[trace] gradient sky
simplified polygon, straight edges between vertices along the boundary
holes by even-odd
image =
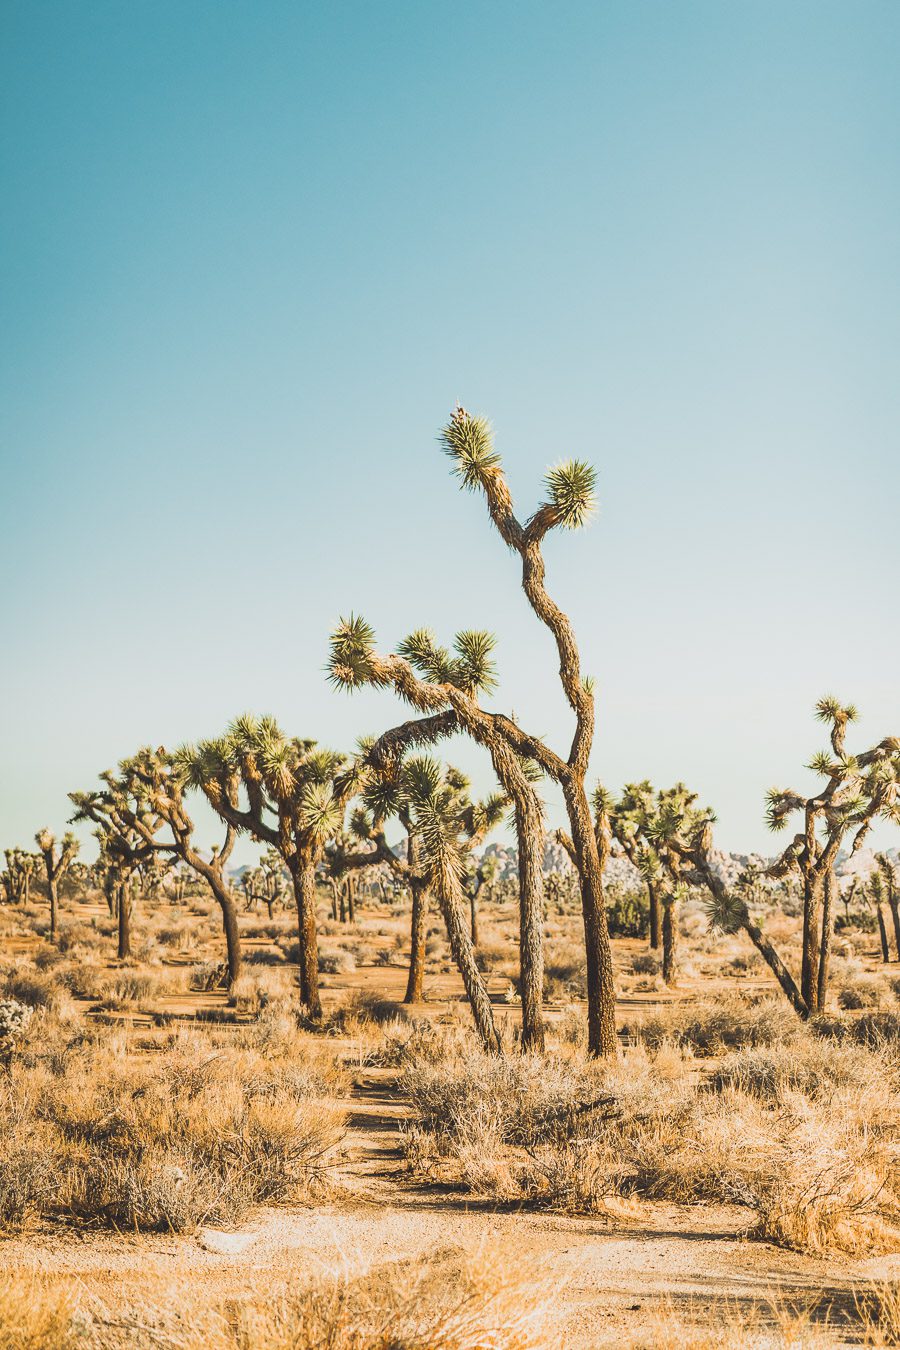
[[[71,790],[140,745],[215,735],[240,710],[274,713],[290,731],[344,747],[403,716],[390,694],[333,694],[322,677],[329,629],[340,613],[363,612],[386,646],[418,625],[496,629],[503,682],[497,702],[561,748],[571,734],[550,640],[526,609],[514,560],[489,528],[482,501],[459,492],[434,439],[456,399],[492,418],[522,515],[538,503],[545,466],[575,453],[598,465],[601,508],[591,528],[547,544],[550,590],[572,615],[599,692],[594,772],[612,786],[639,777],[688,780],[719,811],[723,847],[775,850],[762,821],[766,787],[810,782],[801,767],[824,740],[811,705],[829,690],[861,706],[857,745],[900,730],[897,517],[900,486],[900,6],[820,0],[416,3],[3,0],[0,82],[0,558],[0,837],[25,844],[41,824],[63,829]],[[489,786],[483,752],[458,741],[451,757]]]

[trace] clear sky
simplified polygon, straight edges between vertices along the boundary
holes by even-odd
[[[459,492],[434,439],[456,399],[492,418],[522,514],[538,503],[544,467],[574,453],[597,464],[601,507],[591,528],[548,544],[550,589],[573,617],[599,694],[594,771],[613,787],[632,778],[687,779],[720,812],[719,842],[733,849],[775,848],[762,823],[765,788],[807,782],[801,767],[822,741],[811,706],[826,691],[860,704],[859,744],[900,730],[897,519],[900,484],[900,6],[868,0],[724,0],[306,3],[298,0],[3,0],[0,69],[0,555],[3,579],[0,620],[0,843],[28,842],[38,825],[65,826],[67,794],[140,745],[214,735],[239,711],[273,712],[290,731],[343,747],[401,717],[390,694],[336,695],[322,677],[329,629],[339,613],[363,612],[386,645],[423,623],[447,639],[462,626],[496,629],[503,681],[497,702],[561,748],[571,734],[549,639],[526,609],[514,560],[489,528],[482,502]],[[458,742],[451,756],[488,786],[482,752]]]

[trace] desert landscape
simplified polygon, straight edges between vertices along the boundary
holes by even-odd
[[[335,688],[390,687],[414,715],[343,754],[284,732],[273,718],[242,714],[218,736],[172,749],[144,747],[69,796],[70,824],[92,827],[98,856],[85,863],[76,834],[37,830],[34,848],[9,847],[2,876],[0,1246],[8,1347],[412,1347],[890,1345],[900,1338],[900,897],[896,852],[869,849],[872,830],[900,819],[900,739],[853,745],[857,709],[827,696],[814,709],[827,743],[808,762],[817,787],[769,791],[766,819],[790,841],[774,856],[723,854],[714,843],[715,815],[684,785],[588,786],[595,703],[572,624],[547,591],[542,546],[550,530],[580,527],[593,510],[594,470],[577,460],[548,471],[542,504],[520,524],[489,422],[457,406],[440,437],[461,482],[485,498],[491,523],[520,562],[524,597],[557,646],[560,685],[576,726],[567,759],[484,701],[498,682],[491,633],[463,631],[448,649],[420,628],[384,655],[363,618],[342,619],[332,631],[327,674]],[[497,787],[478,799],[467,777],[440,756],[445,740],[464,734],[486,749]],[[570,828],[547,829],[543,792],[552,781],[561,787]],[[222,831],[211,849],[196,839],[195,801],[210,808]],[[257,865],[231,866],[239,839],[258,846]]]

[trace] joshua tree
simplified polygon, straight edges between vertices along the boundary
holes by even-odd
[[[362,793],[362,806],[351,814],[351,831],[358,840],[372,846],[365,851],[355,853],[340,847],[334,851],[332,865],[338,875],[385,864],[410,890],[412,897],[410,969],[404,1002],[413,1003],[422,1001],[425,957],[425,926],[429,891],[432,885],[433,859],[424,846],[420,816],[421,786],[433,782],[435,761],[429,758],[403,760],[395,737],[392,756],[378,758],[373,747],[363,744],[362,752],[381,766],[373,770]],[[495,793],[479,803],[471,800],[468,780],[457,769],[447,768],[434,784],[432,795],[452,804],[453,846],[462,866],[491,829],[497,825],[510,804],[506,795]],[[461,946],[455,933],[456,921],[442,905],[449,941],[471,1000],[471,952],[476,939],[471,935]],[[389,847],[385,834],[385,820],[396,815],[406,834],[406,858],[401,858]],[[458,897],[456,890],[447,902],[452,907]],[[460,872],[460,890],[465,893]]]
[[[569,461],[549,470],[545,481],[547,499],[523,525],[515,515],[512,498],[489,422],[458,406],[441,434],[442,447],[452,460],[463,487],[484,492],[490,518],[505,544],[520,556],[523,590],[536,617],[549,629],[556,645],[562,689],[575,717],[575,734],[566,760],[552,752],[538,738],[516,735],[511,742],[521,755],[535,760],[543,771],[560,785],[565,800],[581,888],[588,984],[589,1048],[592,1053],[612,1055],[616,1052],[614,977],[604,901],[602,871],[585,784],[594,733],[595,716],[592,680],[582,677],[579,654],[572,623],[546,591],[542,544],[549,531],[560,528],[580,528],[593,512],[595,501],[595,471],[582,460]]]
[[[898,890],[896,872],[893,862],[885,852],[876,854],[876,862],[883,884],[883,894],[891,913],[898,961],[900,961],[900,894]]]
[[[481,858],[470,870],[471,874],[467,874],[466,887],[470,902],[470,923],[471,939],[474,946],[478,946],[477,904],[483,890],[490,894],[499,872],[499,863],[495,855],[488,855]]]
[[[45,827],[36,834],[35,839],[44,863],[50,908],[50,938],[55,941],[57,933],[58,899],[59,884],[79,850],[79,843],[73,834],[65,833],[60,847],[51,831]]]
[[[886,899],[885,879],[880,869],[876,868],[869,879],[867,894],[875,911],[879,932],[880,944],[883,962],[888,964],[891,960],[887,928],[885,923],[884,906]],[[900,959],[900,948],[898,948],[898,959]]]
[[[362,619],[353,617],[340,623],[332,636],[329,669],[333,684],[352,689],[366,684],[392,688],[425,716],[404,723],[381,736],[367,757],[376,768],[388,767],[410,746],[430,745],[463,729],[489,751],[496,776],[513,805],[519,857],[520,954],[523,1047],[543,1050],[543,806],[533,784],[539,773],[534,761],[511,746],[510,734],[519,730],[510,719],[484,711],[478,701],[479,693],[491,690],[497,681],[492,656],[494,641],[490,633],[465,631],[456,636],[454,656],[439,646],[428,631],[420,629],[402,642],[398,654],[382,658],[374,650],[374,633]]]
[[[194,826],[184,803],[185,779],[180,767],[164,748],[153,750],[146,746],[131,757],[120,762],[118,775],[108,771],[101,775],[106,789],[92,794],[69,794],[79,813],[108,828],[111,841],[118,840],[117,850],[131,875],[140,870],[146,873],[155,866],[160,855],[178,859],[205,880],[221,910],[226,943],[228,979],[231,985],[240,974],[241,958],[236,902],[224,870],[233,848],[236,832],[227,825],[222,847],[213,847],[209,861],[201,855],[194,841]]]
[[[311,1019],[320,1019],[316,917],[316,872],[327,844],[342,827],[345,806],[357,787],[357,768],[337,752],[317,747],[314,741],[286,737],[273,719],[242,716],[233,722],[224,737],[181,749],[176,758],[187,782],[202,790],[212,807],[230,827],[276,849],[286,865],[293,884],[298,913],[300,997]]]
[[[99,827],[95,832],[100,845],[98,864],[102,867],[104,891],[110,911],[118,920],[117,954],[120,961],[131,957],[131,923],[133,903],[132,884],[136,872],[154,862],[154,844],[152,839],[162,822],[150,812],[143,814],[142,822],[151,832],[149,841],[142,832],[124,819],[118,808],[121,790],[110,770],[100,776],[108,786],[101,790],[68,793],[75,809],[70,822],[91,821]]]
[[[808,798],[791,789],[772,789],[768,796],[767,822],[774,831],[784,828],[794,812],[803,812],[803,828],[767,872],[773,878],[797,871],[803,885],[803,925],[800,994],[810,1016],[824,1010],[837,886],[834,869],[844,837],[851,834],[851,854],[857,851],[877,817],[900,822],[900,738],[887,737],[871,749],[854,756],[845,749],[846,729],[858,714],[852,705],[842,705],[833,696],[820,699],[816,707],[816,717],[830,727],[831,753],[816,754],[809,767],[825,780],[821,790]]]
[[[693,868],[689,855],[692,840],[701,824],[714,819],[711,810],[696,808],[696,797],[681,782],[669,789],[656,792],[648,781],[626,786],[620,799],[616,803],[602,787],[595,791],[594,802],[598,838],[610,833],[647,883],[651,895],[661,907],[662,921],[663,977],[666,985],[673,986],[677,983],[677,904],[685,891]]]
[[[31,880],[41,855],[30,853],[17,847],[5,850],[5,857],[7,866],[2,878],[9,902],[15,904],[28,903],[30,898],[30,888]]]

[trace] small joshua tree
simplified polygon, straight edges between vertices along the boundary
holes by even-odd
[[[772,789],[768,795],[767,821],[774,831],[785,828],[793,813],[802,813],[803,827],[767,872],[774,878],[797,872],[803,885],[803,920],[800,994],[810,1016],[824,1010],[837,885],[834,868],[845,836],[851,835],[851,854],[858,850],[874,822],[879,817],[900,823],[900,738],[887,737],[871,749],[854,755],[846,751],[846,727],[857,718],[856,708],[826,696],[816,706],[816,716],[829,727],[831,751],[816,754],[809,767],[824,780],[821,790],[807,797],[791,789]]]
[[[133,756],[120,762],[118,774],[103,774],[106,790],[92,798],[90,810],[91,819],[105,818],[120,836],[138,840],[145,848],[139,865],[146,869],[156,863],[161,855],[180,860],[207,883],[221,911],[226,946],[228,983],[232,986],[241,972],[241,953],[236,900],[225,870],[237,836],[234,827],[226,824],[223,845],[214,847],[207,859],[194,841],[194,823],[188,812],[184,796],[188,779],[181,762],[162,747],[155,750],[145,746]]]
[[[117,809],[115,780],[111,772],[101,775],[108,786],[102,790],[69,793],[69,798],[75,808],[71,822],[90,821],[99,827],[95,831],[100,847],[99,863],[102,873],[104,890],[111,914],[117,918],[117,957],[123,961],[131,958],[131,923],[133,904],[132,883],[139,870],[153,864],[155,846],[133,825],[126,823]],[[162,822],[148,813],[144,823],[154,823],[153,834]]]
[[[886,890],[885,881],[882,871],[876,867],[869,880],[866,893],[874,909],[878,927],[882,959],[884,963],[889,963],[891,959],[887,928],[885,920],[884,909],[886,898]],[[900,946],[898,946],[898,959],[900,959]]]
[[[609,832],[645,880],[651,895],[660,904],[662,919],[663,980],[670,986],[677,984],[677,904],[685,892],[693,870],[689,855],[692,840],[701,824],[714,819],[711,810],[696,807],[697,797],[681,783],[656,793],[648,781],[626,785],[620,800],[614,801],[602,787],[596,790],[594,800],[598,837]]]
[[[314,741],[287,737],[272,718],[243,716],[233,722],[223,737],[183,748],[176,757],[186,783],[199,788],[222,819],[233,828],[278,851],[291,875],[297,906],[300,955],[299,977],[301,1001],[312,1019],[322,1017],[319,990],[316,909],[316,872],[328,843],[341,829],[346,806],[358,786],[357,768],[337,752],[317,747]]]
[[[60,847],[49,829],[45,827],[36,834],[35,839],[44,863],[50,908],[50,939],[56,941],[57,931],[59,885],[71,863],[77,855],[79,848],[78,839],[71,833],[65,833]]]
[[[41,859],[41,855],[30,853],[17,847],[5,850],[7,868],[3,875],[3,883],[9,902],[15,904],[28,904],[30,897],[30,885],[37,866]]]

